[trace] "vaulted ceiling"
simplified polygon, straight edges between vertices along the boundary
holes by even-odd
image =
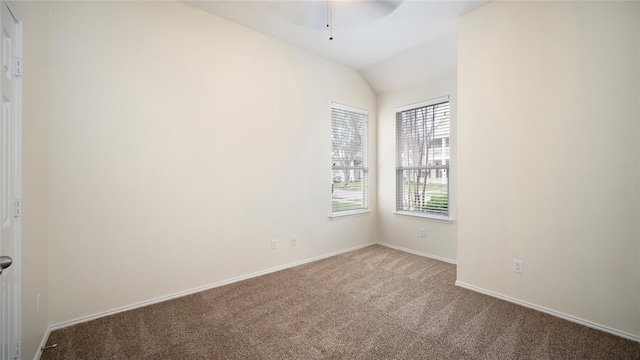
[[[409,86],[418,81],[427,81],[455,71],[456,55],[456,26],[458,17],[486,3],[488,1],[402,1],[386,0],[352,1],[348,0],[232,1],[185,1],[188,4],[298,47],[306,49],[328,59],[341,63],[360,71],[376,93],[383,93]]]

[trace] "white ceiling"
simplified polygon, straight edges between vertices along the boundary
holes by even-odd
[[[183,0],[183,2],[298,47],[306,49],[321,56],[359,70],[377,93],[407,85],[402,82],[390,84],[386,82],[388,75],[378,73],[388,68],[394,69],[394,57],[398,57],[401,64],[408,63],[404,52],[413,53],[419,58],[429,58],[428,42],[441,43],[443,38],[454,42],[444,47],[454,54],[437,54],[442,60],[435,62],[447,67],[443,69],[432,68],[431,72],[447,72],[455,65],[455,34],[457,17],[484,4],[487,0],[478,1],[380,0],[306,0],[272,1],[247,0],[243,1],[199,1]],[[329,41],[330,31],[326,25],[329,16],[333,39]],[[408,77],[400,73],[402,79]],[[395,69],[396,73],[403,69]]]

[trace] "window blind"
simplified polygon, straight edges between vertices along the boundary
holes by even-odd
[[[368,179],[367,156],[367,111],[335,103],[332,105],[331,128],[332,152],[332,212],[337,212],[362,209],[368,209]]]
[[[414,107],[409,106],[396,111],[397,160],[396,177],[396,210],[401,211],[407,211],[445,216],[449,216],[449,195],[448,182],[450,155],[450,110],[448,98],[441,98],[433,102],[418,104]]]

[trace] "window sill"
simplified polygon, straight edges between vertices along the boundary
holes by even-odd
[[[419,218],[425,219],[434,220],[445,222],[452,222],[453,220],[451,217],[431,214],[422,213],[406,211],[397,211],[393,214],[400,216]]]
[[[335,220],[354,216],[365,215],[372,212],[368,209],[360,209],[358,210],[346,211],[334,213],[333,212],[329,218],[332,220]]]

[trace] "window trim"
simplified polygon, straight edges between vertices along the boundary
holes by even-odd
[[[449,96],[447,95],[448,96],[444,96],[437,98],[416,103],[411,104],[399,107],[397,107],[395,113],[416,109],[422,107],[424,107],[434,105],[440,103],[446,102],[450,102]]]
[[[361,167],[357,167],[357,170],[362,170],[366,186],[365,192],[364,207],[362,208],[351,210],[347,210],[334,212],[332,206],[329,218],[332,220],[371,213],[370,205],[369,186],[370,181],[369,176],[369,168],[368,164],[369,152],[369,111],[365,109],[355,107],[335,102],[331,102],[330,111],[330,118],[333,122],[333,109],[351,112],[364,115],[365,135],[363,149],[363,164]],[[332,165],[330,170],[332,174],[335,169],[346,168],[345,166],[334,166]],[[331,200],[330,204],[333,204],[333,197],[331,193]],[[333,144],[331,144],[331,149],[333,154]],[[351,166],[347,166],[347,168],[354,168]]]
[[[447,172],[447,194],[448,206],[446,215],[441,215],[436,213],[402,210],[398,209],[398,171],[414,169],[426,169],[445,168],[441,165],[423,166],[412,166],[402,167],[398,162],[395,168],[395,193],[396,201],[394,214],[398,216],[402,216],[440,221],[445,222],[453,222],[451,207],[451,190],[450,186],[451,182],[451,155],[446,166]],[[450,96],[446,95],[441,97],[402,106],[396,108],[395,114],[396,136],[396,163],[400,155],[399,151],[398,134],[398,126],[397,119],[398,113],[402,112],[435,105],[446,102],[449,103],[449,126],[451,129],[451,105]],[[448,147],[451,149],[451,132],[450,134]]]
[[[403,210],[397,210],[392,213],[397,216],[408,217],[419,218],[440,221],[449,223],[454,220],[451,215],[447,216],[439,216],[435,214],[423,213],[414,212]]]
[[[351,217],[368,214],[372,212],[371,210],[367,208],[368,209],[362,209],[352,210],[337,212],[332,212],[332,214],[328,217],[332,220],[336,220],[344,218]]]

